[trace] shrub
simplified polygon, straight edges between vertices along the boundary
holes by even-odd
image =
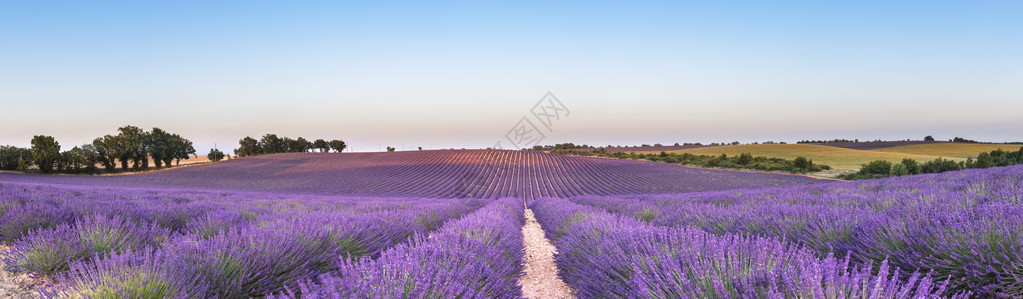
[[[861,169],[859,172],[860,174],[867,175],[886,176],[890,174],[892,166],[892,163],[884,160],[877,160],[871,162],[867,164],[862,165]]]
[[[891,169],[890,174],[892,176],[901,176],[908,175],[910,174],[905,164],[897,163],[899,164],[894,164]]]
[[[913,175],[920,174],[920,167],[919,163],[915,160],[910,158],[904,158],[901,162],[901,164],[905,167],[908,174]]]
[[[71,262],[86,260],[96,254],[103,255],[110,253],[139,250],[146,247],[156,246],[168,236],[169,231],[151,224],[138,224],[119,217],[92,216],[69,223],[61,224],[53,228],[36,230],[15,242],[9,259],[17,268],[49,275],[68,270]]]
[[[104,256],[98,256],[90,262],[73,262],[70,271],[54,278],[60,287],[52,291],[43,291],[46,297],[59,298],[203,298],[208,290],[201,277],[183,267],[176,267],[172,264],[174,260],[168,258],[166,251],[155,251],[146,249],[136,252],[126,252]]]
[[[219,150],[214,148],[215,149],[211,149],[209,153],[207,154],[207,158],[211,161],[216,162],[220,161],[224,159],[225,155],[222,151]]]
[[[813,161],[802,156],[797,156],[793,161],[793,166],[796,168],[795,171],[808,171],[813,169]]]

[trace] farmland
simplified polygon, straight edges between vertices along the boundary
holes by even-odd
[[[962,143],[935,143],[931,144],[922,144],[888,147],[876,149],[879,152],[898,153],[918,155],[926,155],[953,158],[961,158],[976,157],[978,153],[994,151],[999,149],[1007,151],[1014,151],[1019,149],[1023,144],[984,144]]]
[[[861,165],[876,160],[885,160],[897,162],[904,158],[912,158],[920,161],[933,160],[937,156],[911,154],[892,152],[884,152],[869,150],[859,150],[816,144],[754,144],[752,145],[733,145],[709,147],[672,151],[678,153],[688,153],[696,155],[717,155],[724,154],[735,156],[745,153],[750,153],[755,156],[762,156],[792,159],[801,156],[811,159],[816,163],[828,165],[839,171],[857,171]]]
[[[830,182],[802,176],[692,168],[660,163],[568,156],[530,151],[452,150],[353,154],[296,153],[255,156],[202,165],[124,176],[0,174],[0,242],[9,249],[2,257],[9,270],[44,275],[56,286],[38,288],[44,297],[298,298],[405,297],[517,298],[523,296],[524,225],[534,218],[558,252],[553,256],[559,278],[579,297],[780,297],[864,297],[876,291],[888,297],[1020,296],[1015,272],[1022,266],[1023,167],[1016,166],[853,182]]]
[[[1009,150],[1018,150],[1021,145],[1009,144],[983,144],[936,142],[862,142],[858,143],[816,144],[763,144],[729,145],[705,147],[668,151],[674,153],[688,153],[696,155],[716,155],[725,154],[731,156],[736,156],[746,152],[756,156],[762,156],[787,159],[793,159],[800,156],[808,158],[819,164],[829,165],[834,170],[822,172],[816,175],[828,177],[859,170],[862,165],[877,160],[883,160],[896,163],[905,158],[914,159],[921,162],[943,158],[955,161],[964,161],[970,157],[976,158],[978,154],[998,149]],[[660,152],[640,150],[636,152],[649,154]]]
[[[248,157],[211,164],[126,176],[105,177],[85,176],[55,176],[0,173],[0,181],[14,181],[99,186],[272,192],[290,194],[449,198],[489,198],[514,197],[527,198],[648,193],[688,192],[751,187],[770,187],[819,182],[814,179],[798,176],[767,174],[737,174],[729,171],[686,168],[658,163],[564,156],[532,151],[465,150],[441,150],[386,153],[355,153],[349,154],[293,153]]]

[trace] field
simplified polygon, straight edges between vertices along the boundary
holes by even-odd
[[[402,297],[520,298],[524,293],[528,250],[524,224],[538,222],[543,234],[557,249],[549,279],[561,279],[574,297],[719,297],[854,298],[875,295],[886,298],[1023,296],[1019,271],[1023,266],[1023,167],[1016,166],[854,182],[834,182],[793,175],[688,168],[659,163],[565,156],[529,151],[453,150],[346,154],[301,153],[265,155],[149,173],[120,176],[95,176],[0,174],[0,245],[9,248],[2,258],[9,271],[42,275],[54,286],[38,285],[36,291],[45,297],[246,298],[252,297],[299,298]]]
[[[859,169],[861,165],[876,160],[886,160],[896,162],[900,161],[904,158],[912,158],[920,161],[933,160],[937,156],[911,154],[892,152],[884,152],[873,150],[858,150],[824,145],[808,144],[758,144],[754,145],[730,145],[671,151],[675,153],[690,153],[696,155],[716,155],[725,154],[735,156],[744,153],[750,153],[755,156],[762,156],[792,159],[801,156],[811,159],[816,163],[830,166],[838,172],[851,172]],[[642,152],[646,153],[656,153],[654,152]]]
[[[924,144],[888,147],[877,149],[874,151],[883,152],[934,156],[950,158],[959,158],[964,159],[970,157],[975,157],[982,152],[989,152],[1000,149],[1008,151],[1017,151],[1023,144],[983,144],[961,143],[937,143],[935,144]]]
[[[829,165],[833,170],[820,173],[815,175],[828,177],[859,170],[861,165],[877,160],[884,160],[892,162],[898,162],[905,158],[911,158],[921,162],[942,158],[957,161],[964,161],[969,157],[975,157],[982,152],[989,152],[996,149],[1013,150],[1018,150],[1019,145],[1006,144],[980,144],[937,142],[920,144],[919,142],[861,142],[869,146],[860,146],[856,143],[834,145],[830,144],[761,144],[716,146],[669,151],[675,153],[688,153],[696,155],[717,155],[724,154],[732,156],[744,153],[750,153],[755,156],[763,156],[790,159],[800,156],[812,159],[815,163]],[[659,153],[659,151],[639,151],[636,153]],[[869,149],[858,149],[848,148],[856,146]]]
[[[737,174],[731,171],[696,169],[655,163],[566,156],[530,151],[466,150],[439,150],[384,153],[354,153],[350,154],[294,153],[249,157],[205,165],[193,166],[142,174],[110,177],[26,175],[0,172],[0,181],[7,181],[119,187],[172,188],[193,190],[252,191],[294,194],[452,198],[499,198],[506,197],[535,198],[550,196],[603,195],[649,193],[687,192],[752,187],[767,187],[818,182],[814,179],[797,176],[769,174]]]

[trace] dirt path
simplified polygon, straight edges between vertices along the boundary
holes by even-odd
[[[0,258],[0,299],[17,298],[36,298],[40,296],[38,292],[34,291],[33,286],[38,280],[31,277],[27,274],[7,271],[7,266]],[[9,249],[9,248],[0,244],[0,256],[5,255]]]
[[[525,254],[526,262],[524,275],[519,280],[525,298],[576,298],[570,287],[557,276],[558,270],[553,258],[555,248],[545,236],[540,224],[537,222],[531,209],[525,209],[526,222],[522,230],[524,236]]]

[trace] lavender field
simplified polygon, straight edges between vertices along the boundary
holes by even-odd
[[[276,154],[136,175],[95,177],[0,174],[0,243],[11,248],[2,258],[9,270],[49,277],[37,288],[43,297],[106,298],[518,298],[522,296],[524,208],[530,208],[558,251],[555,257],[560,276],[580,298],[860,298],[1023,297],[1023,167],[1007,167],[853,182],[831,182],[793,175],[694,169],[659,163],[562,156],[536,152],[474,150],[360,154]]]
[[[800,176],[756,173],[739,174],[731,171],[688,168],[658,163],[566,156],[533,151],[471,150],[436,150],[386,153],[347,153],[343,154],[295,153],[255,156],[204,165],[126,176],[58,176],[0,173],[0,181],[145,188],[234,191],[252,191],[297,194],[359,196],[457,198],[489,198],[516,197],[530,199],[542,197],[566,197],[582,195],[606,195],[687,192],[757,187],[772,187],[823,182],[817,179]]]

